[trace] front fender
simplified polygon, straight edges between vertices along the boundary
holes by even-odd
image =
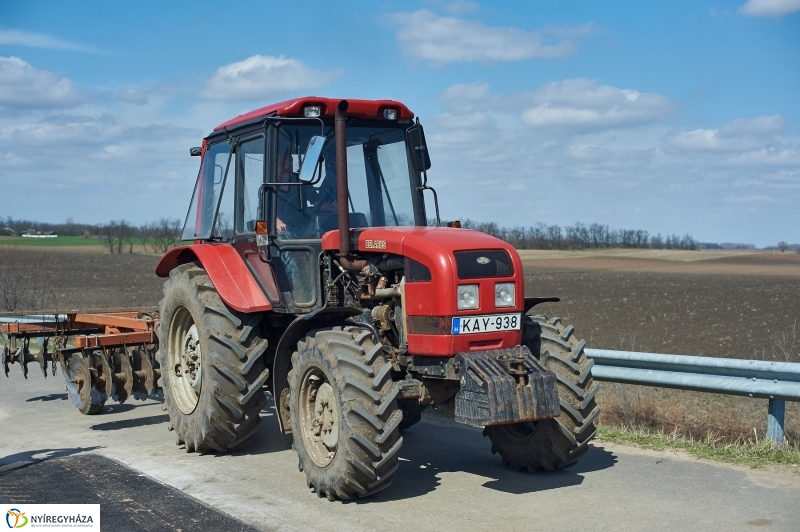
[[[171,271],[179,265],[195,261],[200,262],[223,301],[232,308],[240,312],[248,313],[272,310],[272,306],[255,280],[241,257],[230,244],[195,244],[174,248],[166,253],[157,264],[155,272],[159,277],[168,277]]]

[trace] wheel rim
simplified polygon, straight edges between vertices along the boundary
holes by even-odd
[[[337,397],[335,391],[322,371],[317,368],[313,368],[306,373],[301,384],[299,401],[301,429],[304,446],[313,462],[320,467],[325,467],[330,464],[336,454],[338,446],[340,417]]]
[[[172,395],[179,409],[185,414],[191,414],[197,405],[200,394],[202,382],[202,356],[199,332],[190,312],[186,307],[179,307],[174,313],[170,323],[168,349],[167,349],[169,384]]]

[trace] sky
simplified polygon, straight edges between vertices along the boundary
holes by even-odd
[[[219,124],[239,114],[281,100],[305,95],[401,100],[424,124],[432,160],[429,180],[439,194],[442,218],[494,222],[502,226],[589,223],[660,233],[689,234],[701,242],[747,242],[762,246],[800,242],[800,0],[628,2],[423,0],[266,2],[53,2],[0,0],[0,216],[51,222],[103,223],[116,218],[139,224],[163,217],[184,218],[200,161],[187,153]]]

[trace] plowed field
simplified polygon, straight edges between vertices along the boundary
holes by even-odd
[[[685,252],[581,252],[573,254],[534,251],[522,253],[526,271],[526,293],[532,295],[559,295],[563,301],[538,305],[535,311],[550,316],[557,315],[573,325],[590,347],[612,349],[736,358],[774,360],[800,362],[800,254]],[[676,429],[705,437],[709,431],[728,438],[762,436],[766,425],[767,400],[603,383],[599,397],[605,423],[639,423],[671,431]],[[800,437],[800,405],[790,402],[787,406],[786,430],[793,439]]]

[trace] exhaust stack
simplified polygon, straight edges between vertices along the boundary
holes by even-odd
[[[350,246],[350,230],[348,201],[349,197],[347,168],[346,115],[348,104],[347,100],[341,100],[337,106],[335,112],[335,125],[334,132],[335,136],[336,170],[337,204],[340,242],[338,263],[345,269],[351,272],[361,272],[368,268],[368,262],[364,260],[351,260],[349,256],[351,251]]]
[[[337,200],[340,246],[340,255],[343,259],[350,254],[350,234],[348,200],[349,195],[348,186],[346,142],[346,113],[349,103],[345,100],[341,100],[337,106],[335,112],[335,132],[336,174]]]

